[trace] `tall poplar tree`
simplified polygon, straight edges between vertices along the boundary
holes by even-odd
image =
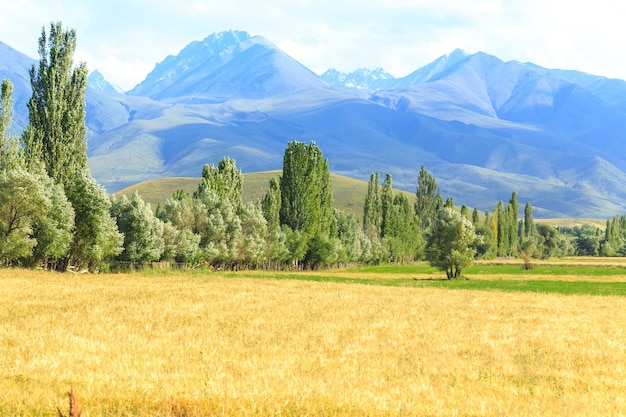
[[[29,165],[41,162],[47,174],[57,182],[67,188],[75,173],[87,168],[85,113],[85,96],[88,72],[85,62],[73,68],[73,56],[76,46],[76,32],[72,29],[64,30],[61,22],[51,23],[49,36],[43,27],[38,50],[40,58],[38,67],[32,66],[30,72],[30,81],[32,89],[32,96],[28,103],[29,123],[22,137],[23,147]]]
[[[261,202],[261,208],[264,216],[267,222],[268,229],[272,232],[276,231],[280,229],[280,217],[281,197],[279,184],[276,178],[271,178],[269,182],[269,188]]]
[[[532,213],[532,208],[529,202],[526,202],[524,213],[524,228],[523,226],[524,234],[524,238],[528,238],[534,233],[535,229]]]
[[[310,236],[318,235],[324,238],[329,238],[331,226],[333,219],[333,203],[328,160],[323,157],[321,149],[313,142],[307,145],[299,141],[294,141],[289,143],[285,151],[283,165],[283,171],[280,181],[281,204],[280,215],[281,224],[287,225],[294,231],[301,232]]]
[[[370,180],[368,184],[368,189],[364,207],[363,226],[366,233],[371,233],[377,236],[381,234],[382,212],[380,190],[380,176],[378,171],[370,175]]]
[[[54,182],[62,187],[75,213],[74,233],[68,254],[57,260],[47,260],[63,271],[70,265],[97,270],[104,260],[120,253],[123,240],[117,229],[117,225],[109,212],[110,202],[106,193],[91,176],[87,164],[87,150],[85,118],[85,93],[87,85],[87,66],[83,63],[73,67],[73,56],[76,46],[76,33],[73,29],[65,30],[59,22],[50,24],[49,35],[43,27],[39,42],[39,64],[31,66],[30,75],[32,95],[28,103],[29,123],[22,137],[22,149],[28,169],[33,172],[47,174]]]
[[[19,144],[17,138],[9,134],[9,129],[11,128],[13,111],[13,101],[12,97],[13,91],[13,84],[7,79],[3,79],[0,91],[0,169],[6,170],[22,164],[22,162],[19,157]]]
[[[436,218],[437,212],[442,206],[442,198],[434,176],[428,173],[422,164],[418,178],[418,182],[416,192],[415,213],[419,219],[420,229],[424,230],[430,227]]]
[[[381,205],[382,213],[381,234],[381,238],[389,234],[389,230],[392,226],[393,208],[394,198],[393,194],[392,181],[392,177],[390,173],[387,173],[381,189]]]

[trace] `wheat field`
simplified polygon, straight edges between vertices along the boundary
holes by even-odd
[[[67,411],[67,391],[73,386],[84,416],[494,416],[616,416],[626,414],[626,311],[623,298],[405,288],[233,277],[216,274],[156,276],[128,275],[76,275],[0,269],[0,416],[54,416]]]

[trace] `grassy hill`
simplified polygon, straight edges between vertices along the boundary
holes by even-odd
[[[157,204],[165,202],[176,191],[181,189],[191,193],[197,189],[200,178],[179,177],[177,178],[166,178],[151,180],[139,183],[119,191],[114,195],[131,195],[136,192],[155,209]],[[332,187],[334,196],[334,204],[336,208],[355,215],[361,219],[363,212],[363,206],[367,193],[368,183],[363,181],[335,174],[331,174]],[[244,174],[243,195],[244,202],[258,202],[266,193],[270,179],[281,174],[280,170]],[[406,194],[412,203],[415,198],[413,193],[398,191]]]
[[[199,177],[172,177],[145,181],[126,188],[115,193],[115,195],[131,195],[135,192],[139,193],[145,201],[150,203],[154,210],[159,203],[165,202],[176,191],[180,189],[190,193],[196,190],[200,181]],[[336,174],[331,174],[331,178],[334,197],[334,207],[361,218],[363,213],[363,206],[367,192],[367,182]],[[280,176],[281,170],[266,171],[244,174],[243,195],[244,202],[258,202],[267,191],[269,180]],[[606,219],[541,219],[535,218],[535,222],[549,224],[555,226],[566,226],[570,227],[588,224],[596,226],[602,229],[605,227]],[[410,192],[395,190],[406,194],[412,203],[415,201],[415,194]]]

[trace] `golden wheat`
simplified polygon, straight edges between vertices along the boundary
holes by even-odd
[[[73,385],[84,415],[198,416],[203,415],[340,415],[369,416],[424,415],[621,415],[626,409],[626,311],[623,298],[378,287],[348,284],[230,278],[215,274],[200,277],[176,276],[148,278],[136,275],[65,275],[16,270],[0,270],[0,415],[55,415],[57,408],[66,409],[68,388]]]

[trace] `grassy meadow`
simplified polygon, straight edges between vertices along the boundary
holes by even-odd
[[[0,270],[0,415],[57,416],[57,406],[67,415],[67,391],[73,386],[84,416],[123,416],[290,415],[297,416],[546,415],[622,415],[626,409],[626,341],[624,296],[571,295],[516,288],[516,282],[541,282],[538,277],[507,279],[516,274],[506,265],[476,265],[461,282],[509,282],[501,291],[456,289],[426,265],[294,273],[207,273],[200,271],[85,275],[48,273],[23,270]],[[587,269],[550,276],[548,280],[561,283],[624,284],[621,266],[598,264],[598,268],[613,268],[614,274],[589,277]]]

